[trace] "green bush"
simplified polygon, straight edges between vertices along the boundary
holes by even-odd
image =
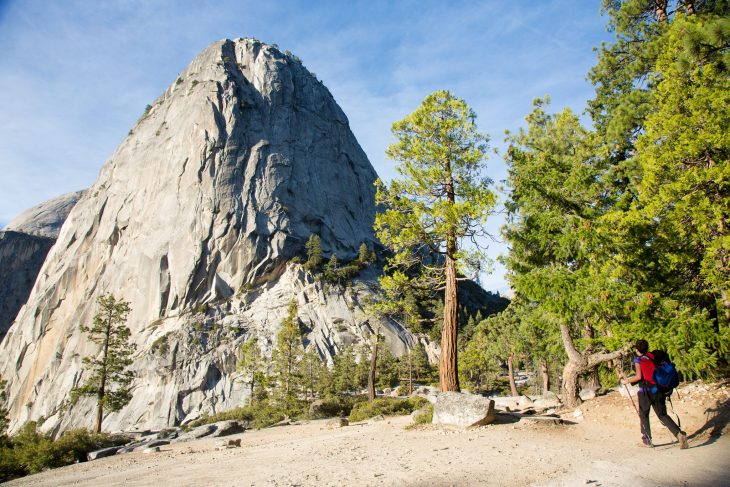
[[[308,415],[310,419],[320,419],[324,418],[349,416],[354,406],[366,400],[366,396],[338,396],[328,397],[322,400],[320,404],[316,409],[315,413]]]
[[[85,461],[89,452],[112,446],[128,443],[128,438],[113,437],[106,433],[96,434],[84,429],[78,429],[67,431],[55,441],[49,435],[38,432],[36,422],[29,422],[14,436],[3,439],[0,443],[0,482],[50,469]]]
[[[257,429],[264,428],[279,422],[285,419],[286,415],[283,408],[278,407],[268,401],[260,401],[249,406],[245,406],[217,413],[212,416],[204,415],[199,419],[188,424],[191,428],[206,424],[229,420],[236,420],[248,422],[249,426]]]
[[[414,418],[414,424],[428,424],[432,423],[433,415],[434,407],[433,409],[433,404],[428,403],[425,406],[418,410]]]
[[[404,399],[386,397],[382,398],[377,398],[371,402],[364,402],[357,404],[353,407],[349,417],[350,422],[361,421],[379,415],[404,415],[409,414],[415,410],[419,409],[429,402],[424,398],[419,396],[415,396],[410,398]]]

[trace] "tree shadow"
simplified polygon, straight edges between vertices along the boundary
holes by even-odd
[[[709,408],[705,410],[706,422],[703,426],[687,437],[691,439],[706,437],[705,442],[691,446],[703,446],[711,444],[717,441],[720,437],[730,421],[730,398],[726,398],[724,401],[713,408]]]

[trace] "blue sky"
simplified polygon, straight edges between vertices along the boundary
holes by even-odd
[[[520,128],[534,98],[550,94],[555,111],[567,105],[580,113],[594,90],[584,77],[595,61],[594,47],[609,39],[598,1],[535,1],[531,0],[466,2],[426,1],[361,1],[158,1],[152,0],[86,1],[0,1],[0,228],[24,209],[55,196],[91,186],[105,160],[126,135],[145,108],[207,44],[223,38],[254,37],[295,53],[328,87],[349,118],[352,129],[379,174],[386,180],[394,174],[392,162],[385,159],[384,149],[391,142],[390,125],[414,110],[428,93],[445,88],[467,101],[477,113],[480,129],[491,136],[494,149],[503,147],[504,130]],[[503,269],[497,265],[492,274],[481,276],[484,288],[507,292]],[[504,163],[495,154],[488,162],[488,175],[497,182],[505,177]],[[501,243],[490,243],[489,254],[494,257],[506,250]],[[495,216],[487,227],[496,235],[502,220]]]

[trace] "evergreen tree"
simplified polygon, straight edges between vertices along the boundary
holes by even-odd
[[[7,404],[6,381],[0,377],[0,439],[6,435],[9,423]]]
[[[339,394],[355,390],[357,388],[355,380],[357,365],[354,352],[351,346],[348,346],[339,353],[334,356],[333,361],[333,377],[335,392]]]
[[[307,260],[305,264],[305,268],[309,270],[313,270],[317,268],[322,261],[322,253],[321,240],[319,236],[315,234],[312,234],[306,243],[305,246],[307,254]]]
[[[237,369],[244,377],[250,388],[249,393],[249,404],[252,405],[257,395],[257,387],[260,389],[265,387],[267,382],[267,365],[256,338],[253,338],[242,344],[240,353],[241,357],[238,362]]]
[[[309,401],[314,400],[315,396],[321,389],[321,382],[326,366],[323,362],[315,346],[310,345],[305,351],[299,364],[299,375],[301,378],[301,385],[305,394],[305,398]]]
[[[459,305],[457,282],[459,275],[480,268],[484,258],[480,251],[468,252],[461,242],[484,234],[483,225],[495,202],[495,196],[488,188],[491,181],[482,175],[487,147],[487,138],[478,132],[475,123],[476,115],[464,102],[446,91],[439,91],[428,96],[413,114],[394,124],[392,129],[397,141],[387,149],[388,157],[399,162],[396,168],[401,177],[392,180],[388,187],[377,181],[376,201],[386,209],[376,216],[375,229],[381,242],[393,252],[386,265],[387,275],[379,280],[389,302],[396,307],[405,300],[407,290],[444,291],[444,309],[441,331],[440,387],[444,391],[458,391],[457,348],[458,313]]]
[[[370,369],[371,351],[372,353],[371,347],[365,342],[363,342],[357,354],[357,364],[355,370],[355,384],[357,389],[362,389],[367,388]]]
[[[399,378],[398,371],[399,367],[398,359],[395,357],[387,346],[380,346],[378,353],[378,358],[376,368],[376,385],[380,388],[390,388],[395,385]]]
[[[130,385],[135,375],[126,369],[132,364],[132,355],[136,349],[136,344],[129,343],[130,331],[125,324],[130,310],[129,303],[123,300],[118,300],[110,294],[97,298],[99,310],[95,316],[91,328],[81,324],[81,331],[87,334],[89,340],[101,347],[98,355],[83,357],[84,370],[90,374],[84,385],[71,391],[71,399],[74,404],[82,395],[92,395],[97,397],[97,409],[95,431],[100,433],[104,411],[112,412],[117,411],[129,403],[132,397]]]
[[[512,249],[506,260],[510,280],[517,297],[539,308],[542,317],[559,330],[568,359],[563,375],[563,401],[570,405],[578,403],[578,381],[581,376],[594,370],[601,363],[618,358],[624,352],[620,349],[608,353],[601,347],[618,348],[619,340],[605,341],[605,331],[618,329],[625,324],[621,295],[632,294],[631,290],[617,291],[625,284],[611,279],[610,273],[603,272],[599,260],[606,255],[604,242],[597,238],[595,231],[596,220],[612,207],[605,204],[606,193],[599,181],[606,167],[602,160],[594,156],[594,139],[569,109],[552,116],[543,111],[544,101],[537,99],[535,110],[527,117],[528,127],[509,137],[509,147],[507,157],[510,190],[507,203],[508,221],[503,232]],[[597,332],[602,339],[595,348],[593,338]]]
[[[288,306],[287,315],[282,323],[281,328],[277,336],[276,346],[272,352],[272,358],[273,374],[276,381],[276,391],[279,399],[283,404],[287,412],[291,413],[296,407],[296,401],[301,381],[299,365],[302,359],[304,352],[297,314],[298,310],[297,302],[293,299]]]

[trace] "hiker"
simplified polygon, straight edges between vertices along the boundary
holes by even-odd
[[[660,421],[664,424],[677,439],[682,450],[688,448],[687,437],[686,433],[680,430],[679,426],[668,416],[666,406],[666,396],[654,387],[653,373],[655,368],[654,357],[649,351],[648,342],[640,338],[634,346],[636,356],[634,357],[635,375],[621,380],[622,384],[630,384],[639,383],[640,387],[638,394],[640,423],[642,434],[642,441],[645,446],[652,447],[649,413],[652,406]]]

